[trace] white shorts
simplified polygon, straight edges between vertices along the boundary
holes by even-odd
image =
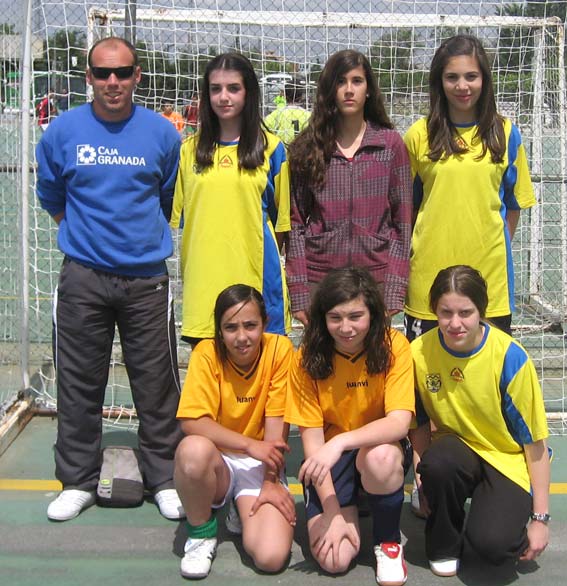
[[[226,502],[232,499],[236,500],[241,496],[259,496],[264,479],[265,468],[262,462],[254,458],[245,455],[234,453],[221,453],[223,460],[227,466],[230,474],[230,482],[229,487],[223,499],[220,503],[215,503],[211,506],[216,509],[222,508]],[[280,481],[287,489],[287,481],[283,471],[280,477]]]

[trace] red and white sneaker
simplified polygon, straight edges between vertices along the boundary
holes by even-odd
[[[374,551],[377,563],[376,576],[377,583],[381,586],[402,586],[407,581],[407,570],[403,552],[403,545],[396,543],[382,543],[374,547]]]

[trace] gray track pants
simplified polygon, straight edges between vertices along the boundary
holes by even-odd
[[[55,449],[56,475],[65,488],[95,489],[99,477],[102,428],[102,414],[115,329],[117,324],[132,395],[139,419],[138,439],[146,488],[153,491],[172,486],[173,460],[176,447],[182,436],[176,417],[180,391],[172,299],[167,275],[145,278],[120,276],[91,269],[69,259],[64,259],[54,302],[54,351],[57,373],[58,429]]]

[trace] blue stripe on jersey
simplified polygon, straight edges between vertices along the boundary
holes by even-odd
[[[506,205],[502,202],[500,209],[500,215],[502,220],[503,232],[506,254],[506,274],[508,294],[508,300],[511,313],[515,311],[515,288],[514,271],[512,251],[511,240],[507,222],[506,219],[506,214],[507,210]],[[502,189],[500,190],[501,202],[503,196]]]
[[[264,244],[263,257],[263,288],[262,293],[269,318],[266,329],[268,333],[286,334],[285,325],[285,313],[284,298],[285,292],[283,284],[280,257],[276,242],[268,224],[268,219],[274,230],[277,223],[278,209],[275,199],[275,192],[276,178],[280,171],[283,163],[286,159],[285,146],[280,142],[270,157],[270,167],[267,177],[266,188],[262,196],[263,212],[263,238]]]
[[[269,171],[267,175],[267,181],[266,190],[263,195],[263,203],[274,228],[276,227],[278,213],[277,206],[275,199],[275,192],[276,176],[280,173],[282,164],[286,161],[286,153],[283,143],[279,142],[273,153],[270,156],[270,160]]]
[[[516,126],[512,124],[510,135],[508,139],[508,165],[503,177],[503,200],[507,209],[517,210],[521,209],[517,201],[514,190],[517,180],[517,171],[516,162],[519,148],[521,144],[521,136]]]
[[[266,329],[267,332],[285,335],[285,320],[284,299],[283,297],[286,293],[283,287],[280,257],[276,242],[265,220],[263,223],[263,231],[264,247],[263,288],[262,293],[269,318]]]
[[[515,164],[517,157],[519,147],[521,143],[521,136],[516,126],[512,124],[510,135],[507,142],[507,151],[508,165],[503,175],[499,191],[501,203],[500,213],[503,224],[506,254],[506,270],[509,306],[513,313],[515,310],[515,292],[514,273],[511,240],[506,219],[507,210],[517,210],[521,209],[517,201],[514,191],[517,178],[517,168]]]
[[[525,421],[514,404],[508,392],[508,388],[512,380],[528,361],[528,357],[525,351],[519,346],[512,341],[505,355],[499,386],[501,395],[501,404],[502,414],[506,423],[508,430],[515,441],[521,446],[534,442],[530,431]]]

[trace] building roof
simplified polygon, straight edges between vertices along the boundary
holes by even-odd
[[[19,34],[0,34],[0,60],[9,60],[20,61],[23,56],[23,35]],[[32,59],[37,59],[43,57],[43,40],[38,36],[32,34]]]

